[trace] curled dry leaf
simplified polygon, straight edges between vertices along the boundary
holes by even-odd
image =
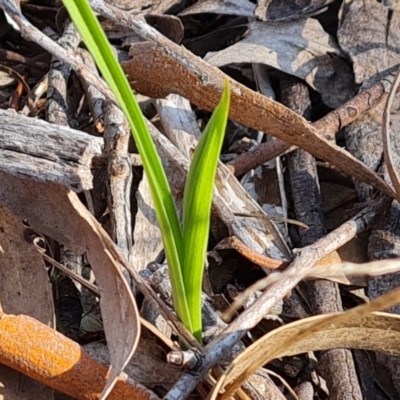
[[[336,108],[355,95],[354,83],[352,71],[340,57],[343,53],[332,37],[325,32],[317,20],[308,18],[296,21],[286,22],[251,22],[248,26],[248,32],[245,38],[239,42],[225,49],[215,53],[208,53],[205,59],[214,66],[221,66],[234,63],[259,63],[268,65],[292,75],[305,79],[310,86],[320,92],[324,103],[331,107]]]
[[[191,6],[187,8],[179,14],[180,16],[187,15],[197,14],[202,13],[212,13],[221,14],[242,16],[247,17],[254,17],[255,5],[247,0],[236,0],[235,2],[224,0],[200,0]]]
[[[298,1],[274,0],[257,0],[257,7],[255,12],[256,16],[262,20],[273,21],[277,21],[290,20],[300,18],[306,15],[311,15],[320,11],[320,9],[332,3],[335,0],[320,0]]]
[[[338,33],[338,39],[340,46],[343,50],[350,58],[352,62],[355,75],[355,80],[357,84],[361,84],[380,73],[386,71],[400,62],[400,57],[398,53],[398,32],[400,21],[400,14],[396,12],[391,13],[389,8],[382,3],[375,0],[345,0],[342,5]]]
[[[33,182],[12,176],[0,171],[0,204],[6,206],[22,219],[27,221],[32,228],[54,239],[77,252],[86,254],[95,274],[97,283],[101,293],[100,304],[108,346],[110,351],[111,367],[107,389],[111,389],[116,380],[134,353],[140,334],[140,324],[138,312],[135,301],[115,259],[114,254],[118,254],[118,250],[104,230],[79,200],[76,194],[56,184]]]
[[[363,305],[345,312],[312,317],[288,324],[271,332],[255,342],[236,358],[227,369],[226,373],[221,377],[223,384],[216,384],[226,390],[221,399],[229,399],[236,389],[252,374],[259,368],[274,359],[308,352],[338,348],[354,348],[385,352],[389,354],[400,356],[400,349],[398,345],[400,338],[400,316],[393,315],[374,311],[387,308],[394,304],[400,302],[400,289],[381,297],[367,305]],[[212,399],[216,399],[217,391],[214,391]]]
[[[32,245],[28,243],[26,236],[27,232],[21,221],[5,207],[0,206],[0,307],[5,313],[17,315],[21,314],[28,315],[48,326],[53,327],[54,315],[52,295],[47,272],[42,258]],[[51,400],[54,396],[53,390],[14,370],[0,364],[0,399],[11,399],[28,400],[34,398],[39,398],[45,400]],[[35,340],[33,335],[31,340]]]

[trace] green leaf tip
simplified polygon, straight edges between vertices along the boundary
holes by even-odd
[[[201,137],[195,152],[185,185],[183,212],[183,250],[184,254],[182,271],[188,306],[191,313],[193,332],[198,340],[201,340],[202,325],[201,320],[201,308],[202,282],[209,236],[212,200],[215,178],[221,150],[225,135],[230,103],[230,90],[229,81],[226,79],[224,90],[220,101],[213,113]]]

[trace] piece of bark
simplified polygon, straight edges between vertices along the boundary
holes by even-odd
[[[107,188],[107,201],[111,219],[112,239],[117,244],[129,262],[132,245],[132,226],[130,204],[130,192],[132,180],[132,169],[130,160],[128,154],[128,145],[130,137],[130,130],[126,120],[121,110],[108,101],[104,113],[105,117],[104,121],[105,127],[104,135],[105,147],[104,151],[108,161]]]
[[[147,177],[144,173],[136,194],[138,211],[135,218],[134,237],[134,244],[131,251],[131,262],[133,267],[139,272],[146,268],[147,264],[155,260],[157,256],[163,249],[163,245],[161,233],[159,228]]]
[[[313,400],[314,396],[314,390],[311,382],[306,381],[301,383],[293,389],[298,397],[298,400]]]
[[[377,384],[379,372],[375,370],[373,362],[370,355],[371,353],[364,350],[354,350],[354,357],[357,367],[360,378],[360,382],[361,388],[363,395],[364,400],[387,400],[387,393],[391,398],[395,398],[395,391],[391,389],[388,394],[387,386],[385,386],[385,390],[381,390],[381,385]],[[383,374],[386,374],[386,371],[382,371]]]
[[[92,187],[92,175],[90,169],[93,158],[101,154],[102,139],[93,137],[66,127],[57,127],[43,121],[22,116],[10,111],[0,110],[0,169],[12,175],[19,177],[27,177],[40,182],[56,182],[78,192]]]
[[[67,91],[68,85],[68,79],[70,75],[71,68],[68,64],[61,61],[53,56],[50,66],[49,77],[49,85],[47,90],[46,113],[46,118],[48,122],[66,126],[71,126],[70,122]],[[81,40],[80,36],[75,26],[71,21],[67,21],[63,36],[58,40],[58,44],[63,47],[68,51],[74,53]]]
[[[101,135],[104,131],[104,113],[103,106],[104,108],[105,97],[95,86],[90,84],[82,75],[78,75],[81,82],[86,95],[86,99],[93,118],[93,124],[96,129]],[[78,57],[82,60],[82,63],[89,67],[92,71],[96,71],[96,65],[92,57],[88,51],[82,49],[78,49],[76,53]]]
[[[45,265],[38,252],[27,240],[29,233],[20,220],[8,209],[0,206],[0,302],[0,309],[7,313],[28,315],[46,325],[54,327],[54,314],[52,294]],[[50,400],[54,398],[54,390],[0,363],[0,399],[7,399],[30,400],[34,398],[39,398],[45,400]]]

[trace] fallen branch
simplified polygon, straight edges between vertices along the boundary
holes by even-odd
[[[130,49],[131,60],[122,63],[124,70],[129,77],[134,90],[151,97],[163,97],[170,93],[177,93],[203,109],[212,110],[218,103],[224,80],[226,76],[220,71],[201,60],[182,48],[167,48],[157,43],[145,43],[134,44]],[[231,99],[230,118],[235,121],[259,131],[263,131],[291,144],[295,145],[328,162],[347,174],[380,190],[395,198],[394,192],[377,174],[340,147],[333,145],[300,116],[280,104],[269,99],[264,96],[249,89],[235,81],[231,81]]]
[[[59,183],[77,192],[87,189],[91,189],[93,177],[90,168],[94,157],[100,155],[103,140],[66,127],[53,125],[44,121],[26,117],[11,111],[0,110],[0,169],[11,175],[19,177],[28,177],[36,181]]]
[[[336,133],[353,122],[357,120],[368,111],[383,101],[387,99],[394,77],[393,73],[381,79],[368,89],[363,91],[344,104],[312,124],[319,132],[322,136],[329,140],[334,141]],[[237,176],[240,176],[254,168],[273,159],[278,156],[295,150],[297,147],[281,140],[277,140],[272,142],[262,143],[253,147],[250,151],[240,155],[234,160],[227,164],[228,168]]]
[[[108,367],[94,360],[76,343],[45,325],[30,317],[24,315],[14,316],[1,313],[0,318],[0,362],[33,378],[59,391],[79,400],[97,400],[106,383]],[[132,399],[141,400],[160,400],[153,392],[123,374],[118,380],[108,398],[116,400]]]

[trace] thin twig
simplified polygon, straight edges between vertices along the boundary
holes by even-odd
[[[74,280],[80,283],[80,284],[88,289],[98,296],[101,294],[99,288],[91,283],[81,276],[73,271],[67,268],[50,257],[38,249],[38,251],[44,259],[45,260],[52,265]]]
[[[271,258],[254,251],[243,243],[242,241],[235,236],[231,236],[224,239],[218,243],[214,250],[218,250],[233,249],[246,258],[252,262],[264,268],[273,269],[273,270],[281,268],[288,266],[288,262]]]

